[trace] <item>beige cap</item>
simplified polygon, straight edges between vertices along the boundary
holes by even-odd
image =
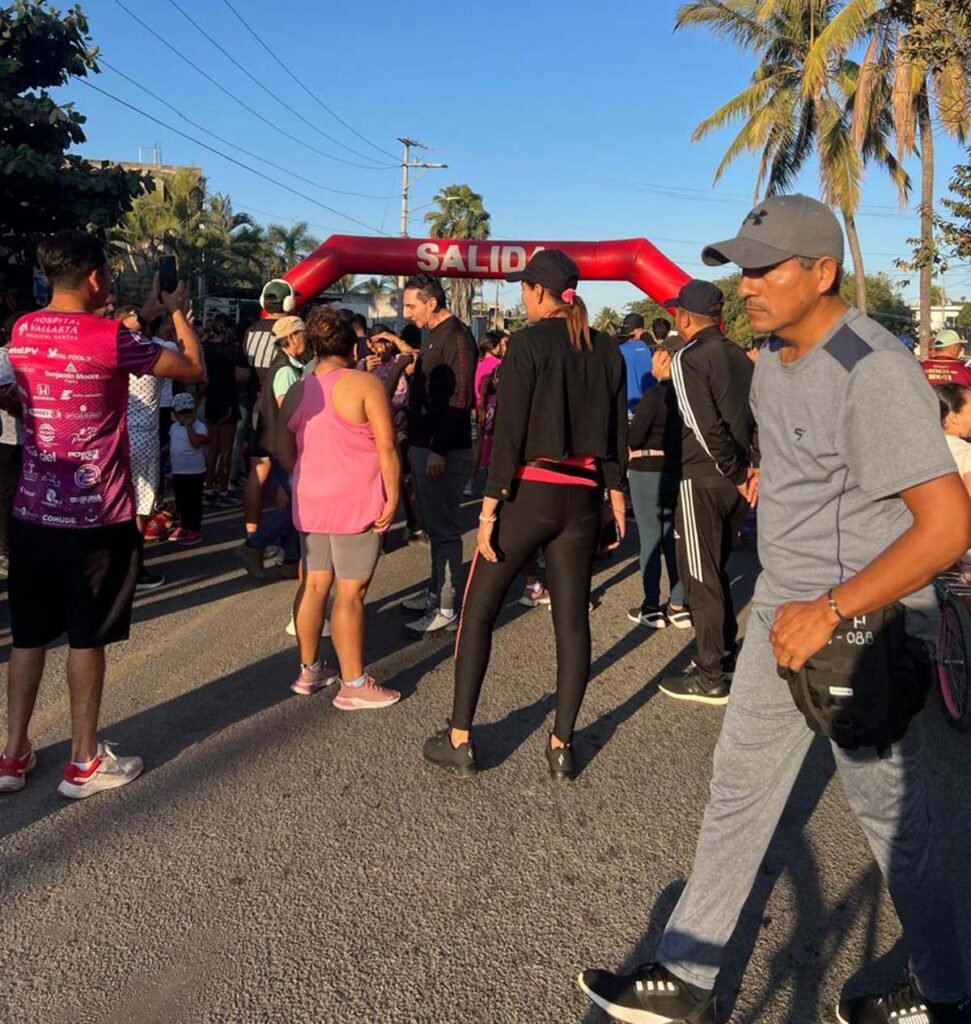
[[[272,332],[278,342],[283,342],[293,334],[306,329],[306,325],[302,318],[293,315],[280,318],[273,321]]]

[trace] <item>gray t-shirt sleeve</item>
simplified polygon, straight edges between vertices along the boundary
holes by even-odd
[[[875,351],[856,365],[847,388],[841,423],[841,447],[853,475],[866,495],[873,500],[882,499],[955,471],[954,461],[949,452],[940,423],[938,401],[915,361],[895,352]]]

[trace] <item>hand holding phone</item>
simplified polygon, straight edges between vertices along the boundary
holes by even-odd
[[[175,255],[165,255],[160,258],[158,266],[159,286],[161,294],[173,294],[177,289],[179,282],[177,261]]]

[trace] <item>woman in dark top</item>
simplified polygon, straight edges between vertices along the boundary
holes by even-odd
[[[692,625],[691,616],[684,604],[684,589],[678,575],[674,530],[675,513],[680,482],[682,423],[670,378],[673,354],[685,344],[675,336],[664,340],[655,350],[652,362],[652,374],[658,383],[647,391],[636,408],[629,429],[629,490],[639,533],[641,570],[644,596],[642,606],[629,610],[627,618],[636,623],[658,629],[670,626],[685,630]],[[662,553],[670,585],[670,597],[666,608],[660,604],[660,586]]]
[[[205,485],[209,501],[221,504],[232,504],[229,494],[229,482],[233,448],[237,423],[241,415],[237,392],[237,373],[241,361],[229,318],[216,317],[209,340],[203,345],[207,368],[207,381],[205,387],[205,417],[208,429],[207,468]]]
[[[574,262],[559,250],[542,250],[511,281],[522,281],[522,298],[531,326],[511,337],[502,370],[491,464],[481,512],[476,554],[469,575],[456,651],[454,703],[450,725],[424,743],[424,757],[438,766],[464,776],[476,773],[470,729],[490,654],[493,627],[508,588],[538,547],[544,548],[557,650],[557,711],[546,754],[554,778],[573,778],[572,734],[588,680],[591,652],[588,606],[592,569],[603,524],[616,531],[615,548],[625,531],[624,479],[627,423],[625,372],[622,358],[613,340],[590,329],[585,305],[574,292],[580,275]],[[603,487],[609,491],[609,507],[603,507]]]

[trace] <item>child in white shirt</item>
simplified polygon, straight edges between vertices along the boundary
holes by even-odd
[[[197,418],[195,400],[191,394],[181,393],[173,397],[173,413],[174,421],[170,429],[170,455],[176,504],[181,524],[171,537],[181,546],[195,546],[202,542],[200,530],[201,526],[203,499],[203,490],[206,468],[204,447],[208,442],[206,425]]]

